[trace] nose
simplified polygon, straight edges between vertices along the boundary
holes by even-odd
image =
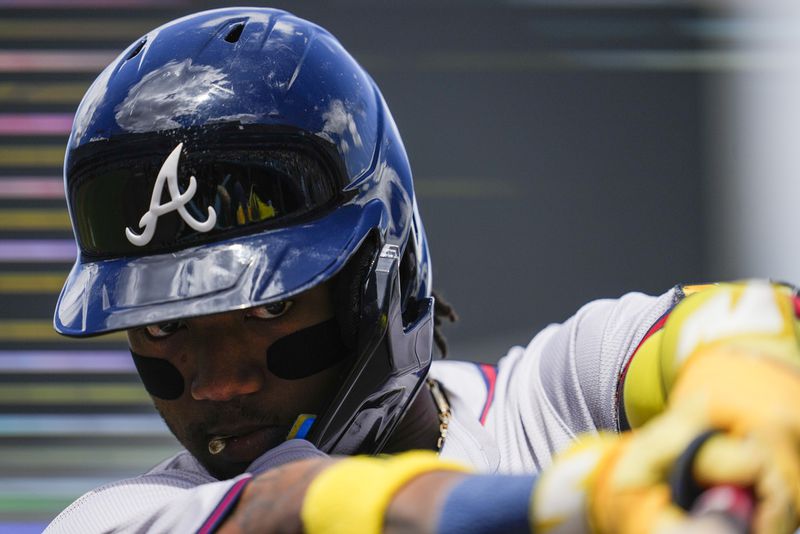
[[[237,397],[257,392],[263,387],[263,376],[254,369],[228,363],[221,365],[217,364],[205,366],[203,370],[196,372],[191,384],[191,395],[195,400],[228,401]]]
[[[195,400],[228,401],[237,397],[254,393],[264,387],[266,362],[264,357],[259,358],[257,353],[258,347],[251,346],[243,332],[239,332],[237,328],[223,327],[219,328],[209,325],[202,325],[200,331],[204,332],[203,341],[195,346],[198,352],[195,356],[195,368],[190,387],[191,395]]]

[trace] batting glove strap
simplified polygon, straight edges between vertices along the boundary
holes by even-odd
[[[465,478],[449,492],[441,512],[437,528],[437,534],[527,534],[531,531],[528,514],[532,491],[536,477],[532,475],[477,475]]]

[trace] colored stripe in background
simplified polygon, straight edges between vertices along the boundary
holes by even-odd
[[[32,437],[36,436],[53,437],[129,436],[136,437],[156,437],[170,435],[169,431],[159,416],[154,414],[133,414],[103,415],[94,414],[86,415],[8,415],[0,414],[0,437]]]
[[[17,522],[7,522],[3,523],[0,523],[0,534],[40,534],[46,527],[48,523],[44,522],[33,522],[29,523]]]
[[[65,198],[63,179],[59,177],[11,177],[9,178],[0,178],[0,198],[19,198],[44,199]]]
[[[60,476],[43,477],[39,476],[5,477],[0,478],[0,518],[14,518],[18,520],[26,517],[24,512],[40,512],[50,511],[47,518],[52,518],[78,497],[82,494],[105,483],[110,482],[108,478],[96,475],[92,476],[79,475],[65,476],[61,473]]]
[[[7,351],[0,351],[0,372],[11,373],[28,373],[37,374],[43,372],[55,374],[74,373],[98,373],[105,374],[122,373],[127,374],[136,372],[132,359],[128,351],[75,351],[63,350],[41,351]]]
[[[55,146],[32,146],[22,145],[14,146],[12,145],[0,146],[0,167],[54,167],[61,169],[63,165],[65,150],[65,146],[60,144]]]
[[[0,135],[68,135],[72,125],[73,113],[28,113],[26,114],[0,114]]]
[[[15,272],[0,272],[0,294],[50,294],[60,292],[61,289],[67,276],[67,272],[39,272],[35,273]]]
[[[122,50],[87,50],[53,51],[7,50],[0,52],[0,72],[99,72],[105,68]]]
[[[38,310],[43,300],[55,298],[77,253],[74,242],[68,238],[69,220],[63,205],[64,187],[61,177],[65,140],[71,127],[72,113],[93,79],[133,39],[155,26],[159,17],[173,18],[161,10],[193,5],[190,0],[0,0],[0,79],[0,174],[0,232],[0,300],[5,299],[6,316],[25,320],[0,320],[0,478],[0,534],[41,532],[52,517],[86,491],[110,481],[143,472],[181,448],[152,409],[149,398],[139,382],[122,333],[81,340],[68,339],[54,333],[49,310]],[[49,239],[28,239],[43,231]],[[34,306],[26,311],[28,299]]]
[[[66,209],[0,209],[0,230],[6,231],[15,230],[19,230],[23,231],[28,230],[71,230],[70,220]]]
[[[0,389],[0,404],[5,408],[23,406],[30,407],[46,405],[63,407],[70,406],[83,409],[89,406],[98,405],[106,407],[113,405],[139,405],[150,406],[150,398],[144,388],[138,383],[119,383],[109,382],[101,384],[83,383],[61,383],[48,381],[47,383],[4,383]]]
[[[28,19],[0,20],[0,38],[4,40],[58,40],[60,43],[74,41],[101,40],[130,41],[140,36],[152,28],[159,26],[164,22],[154,19],[106,19],[94,20],[85,18],[80,21],[80,30],[76,30],[76,22],[72,20],[42,19],[34,20]]]
[[[157,458],[165,458],[177,452],[179,446],[165,443],[141,444],[120,444],[110,449],[99,444],[86,444],[79,447],[60,447],[53,442],[24,448],[7,445],[0,445],[0,473],[21,472],[20,463],[32,470],[45,473],[49,469],[51,473],[73,466],[85,473],[91,470],[102,470],[110,465],[118,469],[135,468],[143,463],[151,462],[155,453]],[[27,473],[28,477],[34,473]]]
[[[73,262],[77,256],[77,250],[75,242],[71,239],[55,240],[37,240],[5,239],[0,241],[0,262]]]
[[[31,104],[68,104],[77,105],[89,86],[89,81],[84,82],[55,82],[45,83],[23,82],[6,82],[0,83],[0,103]]]
[[[36,342],[65,344],[74,343],[127,343],[127,338],[124,332],[117,332],[96,336],[87,337],[78,339],[74,338],[67,338],[56,333],[51,320],[0,320],[0,342]]]
[[[0,8],[9,8],[13,9],[26,8],[47,8],[51,9],[56,8],[66,9],[83,8],[108,8],[112,9],[119,8],[156,8],[163,7],[168,8],[189,5],[190,0],[0,0]]]

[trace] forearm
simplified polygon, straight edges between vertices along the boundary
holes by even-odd
[[[345,459],[336,468],[337,472],[322,481],[304,504],[304,517],[313,519],[303,523],[308,534],[376,534],[381,531],[390,534],[432,533],[441,534],[500,534],[527,533],[531,531],[529,516],[536,477],[532,475],[482,475],[464,472],[464,468],[439,459],[429,453],[410,453],[387,459],[367,458]],[[368,471],[374,469],[385,473],[379,482]],[[369,492],[371,497],[358,499],[362,492]],[[374,498],[383,492],[386,498]]]
[[[452,489],[464,481],[466,477],[464,473],[447,471],[433,471],[414,478],[401,488],[393,497],[386,511],[384,519],[384,533],[389,534],[417,534],[436,533],[440,520],[440,514]]]

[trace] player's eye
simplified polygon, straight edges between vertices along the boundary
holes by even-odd
[[[293,301],[278,301],[280,302],[269,303],[249,309],[247,315],[250,317],[254,317],[260,319],[273,319],[281,316],[288,312],[288,310],[293,306]]]
[[[145,330],[148,335],[153,338],[165,338],[173,334],[180,329],[184,327],[184,323],[181,321],[170,321],[146,326]]]

